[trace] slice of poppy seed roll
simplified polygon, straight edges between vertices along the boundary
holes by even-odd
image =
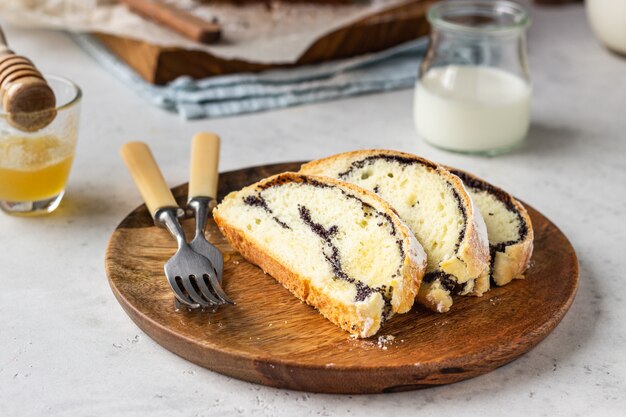
[[[226,196],[213,212],[216,223],[231,245],[248,260],[272,276],[301,300],[318,309],[322,315],[346,331],[361,337],[373,336],[394,313],[405,313],[412,307],[426,267],[426,255],[410,230],[385,201],[373,193],[342,181],[293,173],[283,173],[266,179]]]
[[[531,220],[524,206],[507,192],[481,179],[461,170],[450,169],[453,173],[461,178],[484,218],[486,225],[491,254],[490,267],[486,273],[487,281],[491,280],[495,285],[502,286],[517,278],[523,278],[523,274],[528,267],[532,255],[534,235]]]
[[[427,271],[418,295],[418,302],[434,311],[447,312],[453,304],[452,293],[479,295],[474,290],[476,279],[488,268],[489,254],[487,235],[484,222],[460,179],[441,166],[415,155],[389,150],[364,150],[339,154],[302,165],[300,172],[306,174],[326,176],[349,182],[374,192],[387,201],[398,213],[400,217],[411,229],[427,254]]]

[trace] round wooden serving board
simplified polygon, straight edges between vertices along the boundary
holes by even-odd
[[[129,316],[141,329],[165,348],[194,363],[229,376],[270,386],[306,391],[336,393],[375,393],[408,390],[456,382],[486,373],[515,359],[534,347],[552,331],[564,316],[575,296],[578,280],[578,262],[572,246],[556,226],[534,209],[528,208],[535,230],[535,250],[531,267],[523,280],[517,280],[506,286],[493,289],[482,297],[456,297],[452,311],[443,315],[430,312],[416,305],[410,313],[393,316],[377,336],[395,336],[393,340],[380,344],[377,339],[355,340],[323,317],[313,308],[300,302],[271,277],[233,251],[210,219],[207,234],[225,256],[224,281],[226,291],[238,304],[221,308],[215,313],[175,310],[173,296],[163,272],[163,264],[175,252],[176,243],[166,230],[155,227],[146,207],[142,205],[127,216],[111,236],[106,253],[106,270],[113,293]],[[220,199],[227,193],[275,173],[299,169],[299,162],[244,169],[220,174]],[[180,204],[186,200],[187,185],[173,189]],[[182,221],[188,236],[193,232],[193,218]]]

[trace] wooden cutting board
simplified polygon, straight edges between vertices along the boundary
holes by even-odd
[[[273,68],[280,68],[307,65],[380,51],[428,34],[430,28],[425,16],[428,6],[439,0],[410,0],[405,3],[373,14],[329,33],[315,41],[299,58],[295,63],[266,64],[236,59],[224,59],[201,50],[193,50],[155,45],[145,42],[117,36],[99,33],[94,34],[109,50],[133,69],[148,82],[159,85],[164,84],[183,75],[199,78],[243,72],[257,72]]]
[[[322,317],[317,311],[298,300],[272,278],[234,252],[220,234],[211,219],[208,226],[208,237],[225,255],[224,283],[227,293],[237,302],[237,306],[220,308],[217,313],[175,311],[173,297],[163,273],[163,264],[176,250],[175,240],[165,230],[154,226],[146,207],[142,205],[129,214],[112,234],[106,252],[106,270],[113,293],[129,316],[142,330],[165,348],[194,363],[229,376],[270,386],[316,392],[339,393],[372,393],[402,391],[456,382],[486,373],[515,359],[535,346],[551,332],[565,315],[575,296],[578,282],[578,263],[574,249],[559,229],[539,212],[528,206],[535,230],[535,251],[526,278],[492,290],[481,297],[457,297],[451,312],[444,315],[433,313],[417,306],[409,313],[393,316],[377,336],[394,336],[393,340],[379,342],[377,338],[356,340]],[[220,199],[227,193],[276,173],[300,168],[299,162],[249,168],[220,174],[219,183]],[[186,199],[187,185],[181,185],[173,191],[181,205]],[[189,237],[193,231],[193,219],[182,222]]]

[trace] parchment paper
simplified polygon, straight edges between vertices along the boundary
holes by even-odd
[[[223,39],[220,43],[208,46],[191,41],[168,29],[146,20],[131,12],[124,6],[109,0],[0,0],[0,13],[5,21],[18,26],[59,28],[76,32],[99,32],[127,37],[165,46],[174,46],[189,49],[201,49],[220,57],[231,59],[235,58],[262,63],[294,63],[312,43],[324,35],[349,23],[391,6],[407,2],[407,0],[372,0],[350,5],[338,6],[307,4],[270,3],[239,6],[224,4],[209,5],[196,3],[189,0],[173,2],[177,6],[209,20],[215,19],[222,25]]]

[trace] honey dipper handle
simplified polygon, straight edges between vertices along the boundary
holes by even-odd
[[[204,132],[195,134],[192,140],[191,157],[190,174],[188,198],[191,199],[195,197],[209,197],[213,199],[217,199],[218,173],[218,169],[220,146],[220,138],[216,134]]]
[[[161,172],[147,144],[140,142],[130,142],[123,145],[120,151],[120,154],[128,169],[146,204],[151,215],[154,216],[158,209],[166,207],[178,207],[170,190],[167,185]]]
[[[0,28],[0,56],[7,54],[13,54],[13,51],[9,49],[7,41],[4,33],[1,27]]]

